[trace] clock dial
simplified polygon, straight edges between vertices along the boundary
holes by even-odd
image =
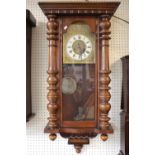
[[[88,39],[89,38],[83,35],[79,34],[77,35],[72,36],[69,40],[68,40],[66,49],[68,56],[74,60],[75,60],[79,61],[84,60],[91,54],[92,50],[92,44],[90,40]]]
[[[96,34],[91,32],[90,29],[90,28],[87,24],[79,23],[75,23],[77,24],[72,24],[67,28],[66,33],[63,34],[63,63],[66,64],[93,64],[95,63],[96,43]]]

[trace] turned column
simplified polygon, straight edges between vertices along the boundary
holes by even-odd
[[[57,65],[57,49],[58,31],[58,23],[55,15],[48,15],[47,29],[48,29],[47,35],[48,35],[47,39],[49,43],[48,46],[48,69],[47,74],[48,72],[48,77],[47,81],[49,85],[47,89],[48,89],[47,100],[48,98],[48,103],[47,108],[49,112],[49,114],[48,121],[49,119],[48,127],[54,130],[58,128],[58,125],[57,120],[58,122],[57,116],[58,104],[57,106],[58,95],[57,88],[58,80],[57,76],[58,72]],[[56,134],[52,134],[49,136],[51,140],[54,140],[56,138]]]
[[[109,90],[110,89],[109,84],[111,80],[109,76],[109,75],[111,71],[109,69],[109,40],[111,39],[109,36],[111,33],[109,29],[110,29],[111,24],[109,20],[109,17],[107,16],[102,15],[99,27],[100,28],[99,30],[101,46],[100,49],[100,57],[99,80],[99,126],[101,130],[108,130],[110,126],[108,114],[111,108],[109,101],[111,97]],[[102,140],[107,140],[106,135],[102,134],[104,135],[101,135]]]

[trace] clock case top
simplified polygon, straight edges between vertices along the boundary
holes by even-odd
[[[60,60],[62,56],[62,36],[64,32],[63,27],[66,23],[67,25],[71,24],[74,20],[76,21],[80,21],[83,19],[90,27],[92,32],[96,32],[98,36],[97,38],[99,38],[99,31],[97,27],[96,29],[96,25],[99,24],[100,18],[101,17],[106,16],[104,17],[108,17],[109,21],[111,17],[112,17],[120,3],[121,2],[78,2],[74,3],[68,2],[40,2],[38,3],[43,12],[48,19],[52,16],[55,15],[57,20],[59,24],[58,32],[59,31],[58,39],[57,56],[58,61],[57,64],[59,71],[58,79],[61,81],[62,73],[62,60]],[[59,121],[58,122],[58,127],[56,128],[50,128],[48,124],[45,128],[45,133],[49,133],[53,136],[55,133],[59,133],[64,137],[69,137],[69,141],[67,142],[70,144],[74,144],[76,148],[84,144],[88,144],[89,142],[88,136],[89,137],[94,137],[98,134],[100,133],[104,135],[105,134],[102,138],[106,140],[107,139],[106,135],[110,133],[113,133],[113,130],[111,126],[107,129],[100,129],[98,125],[99,119],[99,113],[97,109],[95,122],[85,122],[87,123],[82,122],[78,127],[76,121],[71,123],[69,122],[63,127],[62,119],[60,114],[61,110],[58,110],[57,117]],[[97,64],[99,65],[96,65],[96,72],[95,74],[97,75],[99,71],[98,66],[101,64]],[[59,93],[61,99],[62,96],[61,91],[61,87]],[[98,48],[100,48],[101,41],[100,43],[98,40]],[[62,102],[59,98],[57,103]],[[62,108],[61,104],[57,107]],[[95,23],[94,24],[94,20],[99,21]],[[60,84],[58,84],[58,87],[60,87]],[[64,25],[63,20],[63,18],[65,23]],[[99,55],[96,56],[99,58]],[[55,137],[53,138],[51,139],[55,139]]]
[[[105,14],[109,16],[110,17],[112,17],[120,3],[121,2],[40,2],[38,3],[40,7],[45,15],[46,16],[53,14],[58,15],[64,16],[69,15],[69,16],[80,15],[80,14],[85,15],[95,16],[96,15],[105,15]]]

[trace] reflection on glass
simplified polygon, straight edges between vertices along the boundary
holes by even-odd
[[[85,120],[94,120],[95,118],[94,114],[95,106],[94,101],[95,103],[95,64],[64,64],[63,67],[63,71],[62,90],[63,112],[63,120],[69,120],[67,121],[78,120],[76,121]]]

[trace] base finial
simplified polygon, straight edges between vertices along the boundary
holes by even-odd
[[[50,134],[49,137],[50,140],[54,141],[56,139],[57,135],[55,134]]]
[[[76,153],[80,153],[82,148],[82,145],[74,145],[75,150],[76,148]]]
[[[106,134],[101,134],[101,136],[100,136],[103,141],[106,141],[108,139],[108,135]]]

